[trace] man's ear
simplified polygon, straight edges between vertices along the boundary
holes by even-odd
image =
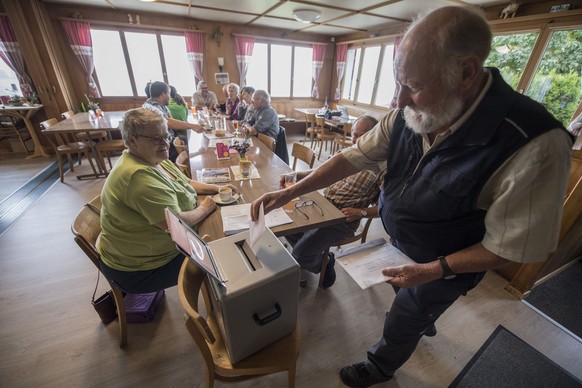
[[[475,84],[481,75],[483,70],[481,62],[479,58],[475,55],[471,55],[462,61],[462,82],[465,87],[469,88]]]

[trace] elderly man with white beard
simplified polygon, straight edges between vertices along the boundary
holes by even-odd
[[[380,216],[393,244],[414,260],[413,264],[384,268],[382,272],[397,291],[385,320],[382,336],[378,342],[369,347],[366,360],[340,369],[340,379],[348,386],[365,387],[387,381],[411,357],[422,335],[434,330],[433,324],[455,301],[478,284],[488,269],[498,268],[512,262],[543,262],[556,248],[569,167],[572,140],[561,124],[538,103],[516,92],[504,82],[497,69],[483,67],[491,46],[491,31],[485,19],[478,11],[462,7],[443,7],[414,22],[405,35],[395,58],[395,77],[399,89],[396,98],[397,109],[392,111],[372,130],[360,138],[357,144],[335,156],[299,183],[289,188],[266,194],[252,204],[251,217],[256,220],[260,204],[264,204],[266,212],[283,205],[293,198],[327,186],[344,177],[386,161],[387,169],[379,201]]]

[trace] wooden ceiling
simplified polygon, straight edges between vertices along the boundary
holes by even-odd
[[[41,0],[46,3],[55,3],[67,5],[75,5],[92,6],[130,12],[135,15],[141,12],[172,15],[202,20],[282,29],[293,31],[302,31],[332,36],[340,36],[358,32],[372,32],[376,29],[383,28],[409,21],[421,11],[451,5],[467,5],[478,6],[483,8],[508,3],[508,0],[361,0],[312,0],[308,1],[298,0],[159,0],[151,2],[136,0]],[[299,9],[316,10],[322,15],[317,22],[308,24],[301,23],[293,18],[293,11]],[[89,20],[91,15],[85,15]]]

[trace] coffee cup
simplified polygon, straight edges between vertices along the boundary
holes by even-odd
[[[221,201],[223,202],[227,202],[231,200],[232,198],[232,189],[228,188],[221,188],[219,191],[219,196]]]

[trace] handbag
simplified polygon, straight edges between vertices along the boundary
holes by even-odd
[[[100,275],[100,271],[98,271],[98,276],[95,289],[92,298],[91,303],[98,314],[103,324],[107,324],[111,322],[116,319],[117,315],[117,310],[116,305],[113,294],[111,289],[107,291],[102,295],[96,299],[95,298],[96,293],[99,282]]]

